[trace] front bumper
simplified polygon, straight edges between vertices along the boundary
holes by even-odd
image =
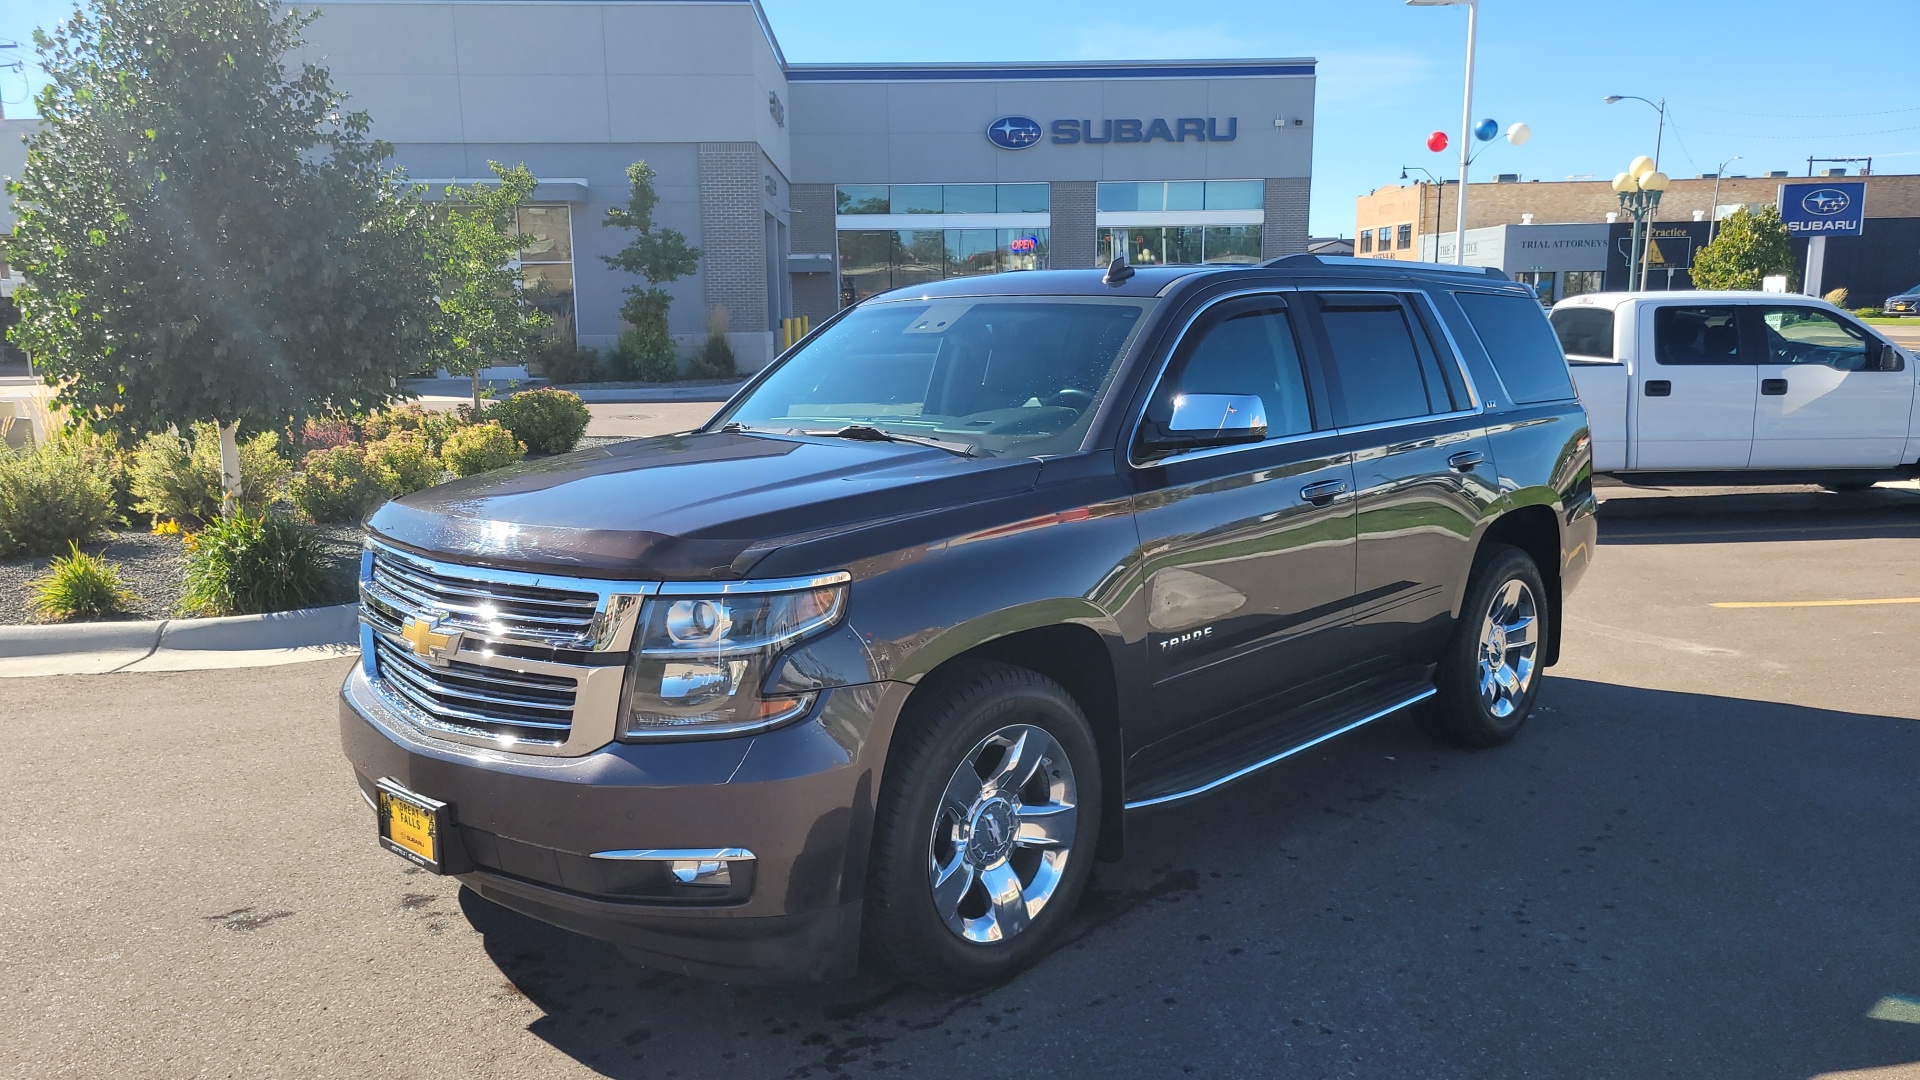
[[[674,971],[738,982],[808,982],[851,974],[856,963],[865,868],[887,724],[877,723],[884,696],[881,684],[824,691],[811,717],[752,737],[649,744],[613,744],[579,757],[515,755],[437,741],[390,713],[357,665],[342,688],[342,744],[365,794],[383,777],[453,806],[454,834],[445,838],[450,868],[479,895],[542,921],[621,945],[640,962]],[[591,859],[596,851],[743,847],[755,856],[726,890],[680,886],[660,866]]]

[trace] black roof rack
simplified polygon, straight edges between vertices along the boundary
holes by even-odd
[[[1469,274],[1501,281],[1512,280],[1499,268],[1404,260],[1391,260],[1345,256],[1297,253],[1263,261],[1259,266],[1293,268],[1311,266],[1414,270],[1433,272]]]

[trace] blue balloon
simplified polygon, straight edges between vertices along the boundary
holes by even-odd
[[[1481,121],[1473,128],[1473,135],[1480,141],[1490,141],[1496,137],[1500,129],[1497,121],[1489,118]]]

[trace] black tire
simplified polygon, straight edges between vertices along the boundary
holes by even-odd
[[[1059,684],[1032,671],[1004,664],[981,662],[937,675],[917,691],[895,736],[877,808],[863,928],[867,956],[910,981],[945,991],[974,988],[1002,981],[1043,954],[1077,905],[1091,869],[1100,829],[1101,781],[1098,756],[1089,724],[1078,704]],[[1056,849],[1066,852],[1040,910],[1024,926],[996,941],[967,941],[936,905],[933,870],[942,841],[935,827],[954,831],[950,784],[961,780],[958,769],[1000,732],[1035,727],[1053,739],[1029,784],[1064,784],[1052,757],[1065,756],[1065,788],[1074,792],[1072,837]],[[967,861],[967,901],[979,905],[989,873],[1033,857],[1033,867],[1050,853],[1004,847],[1004,861],[975,870],[974,853],[967,844],[952,844],[950,857]],[[982,839],[1002,831],[997,827],[977,830]]]
[[[1421,712],[1430,733],[1454,745],[1476,748],[1495,746],[1511,739],[1523,725],[1537,697],[1552,611],[1538,566],[1523,550],[1502,544],[1488,544],[1480,552],[1463,602],[1461,618],[1440,660],[1436,676],[1437,694]],[[1489,643],[1489,621],[1515,582],[1528,591],[1533,609],[1532,647],[1521,693],[1499,695],[1500,700],[1490,703],[1482,687],[1486,675],[1481,662],[1495,646]],[[1504,651],[1510,670],[1521,671],[1511,649]]]

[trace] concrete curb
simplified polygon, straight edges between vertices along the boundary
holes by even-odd
[[[358,640],[357,605],[349,604],[263,615],[217,618],[0,627],[0,678],[266,666],[351,655]]]
[[[729,399],[744,383],[744,379],[738,382],[708,385],[665,385],[649,387],[614,387],[589,384],[562,384],[556,387],[576,393],[587,404],[669,403],[714,401],[721,402]],[[404,380],[403,385],[408,392],[425,397],[466,399],[469,395],[469,384],[464,380]],[[522,384],[519,389],[535,389],[547,387],[544,383]],[[502,384],[495,386],[497,392],[506,393],[507,387]]]

